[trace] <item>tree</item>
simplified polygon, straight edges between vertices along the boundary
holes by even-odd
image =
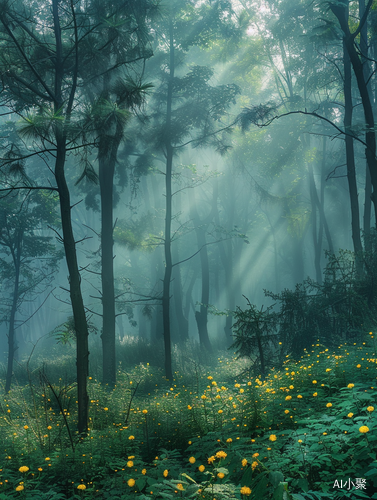
[[[103,382],[111,387],[116,383],[115,330],[115,309],[113,237],[114,226],[113,209],[116,204],[114,193],[114,179],[119,148],[124,137],[125,129],[132,116],[132,111],[142,106],[144,97],[150,86],[141,82],[145,59],[152,55],[146,24],[151,13],[154,9],[154,3],[149,0],[129,0],[125,2],[95,4],[92,13],[98,27],[95,31],[88,33],[83,56],[85,64],[80,72],[89,106],[83,124],[84,130],[95,138],[98,155],[98,177],[100,189],[101,221],[101,291],[103,327],[102,332],[103,360]],[[81,178],[88,175],[95,176],[92,166],[87,161]],[[131,72],[137,73],[137,78],[131,78]],[[106,23],[100,22],[105,17]]]
[[[5,390],[6,394],[10,390],[13,372],[13,364],[15,353],[18,347],[18,341],[16,340],[17,316],[24,301],[31,298],[37,293],[42,293],[50,284],[60,256],[51,242],[51,236],[43,236],[43,223],[56,224],[54,201],[35,192],[25,200],[19,192],[14,192],[0,200],[0,219],[2,223],[2,229],[0,235],[0,273],[2,284],[2,320],[8,322],[8,357]],[[39,267],[34,259],[42,259]],[[10,294],[6,292],[12,290]]]
[[[71,0],[67,9],[57,0],[51,0],[51,5],[42,5],[42,13],[35,12],[38,7],[35,3],[15,2],[11,4],[4,4],[0,16],[0,22],[2,26],[2,53],[1,62],[4,88],[2,96],[2,104],[21,115],[23,126],[19,129],[31,150],[27,149],[16,159],[12,144],[4,143],[5,152],[3,159],[3,164],[15,165],[37,155],[41,155],[41,161],[47,161],[43,154],[48,154],[47,168],[52,177],[51,190],[58,192],[59,198],[63,246],[69,275],[69,290],[77,340],[78,433],[87,433],[89,401],[87,390],[88,362],[88,326],[81,289],[81,279],[76,250],[76,243],[72,227],[71,196],[65,173],[67,157],[77,147],[73,124],[75,100],[78,87],[79,55],[80,44],[85,38],[83,31],[93,29],[85,23],[87,19],[82,15],[78,4]],[[23,185],[29,189],[38,187],[25,177]],[[39,25],[40,14],[44,18],[43,24]],[[49,161],[53,163],[50,168]]]
[[[179,70],[179,77],[176,73],[178,65],[182,65],[190,47],[207,45],[211,39],[221,35],[218,28],[228,29],[230,33],[233,28],[232,9],[228,1],[204,2],[200,7],[193,1],[171,1],[162,18],[158,31],[162,36],[160,41],[161,51],[157,57],[160,85],[155,93],[154,111],[152,114],[154,138],[149,137],[153,142],[156,150],[163,153],[165,160],[165,193],[166,199],[164,237],[164,251],[165,263],[162,298],[163,320],[165,352],[165,374],[168,379],[172,379],[170,307],[170,287],[173,267],[179,264],[172,261],[172,201],[174,194],[172,189],[173,171],[173,159],[185,145],[191,144],[197,146],[208,144],[210,138],[216,139],[216,135],[222,128],[220,121],[235,98],[239,91],[236,85],[231,84],[214,87],[209,83],[214,71],[206,66],[193,65],[186,71]],[[217,145],[220,149],[224,144],[217,140]],[[189,22],[190,30],[186,29]]]
[[[373,190],[371,194],[372,202],[374,206],[375,216],[375,223],[377,226],[377,169],[376,146],[376,139],[374,113],[370,96],[368,89],[368,82],[366,73],[363,66],[363,57],[367,54],[359,54],[356,44],[356,38],[360,33],[367,20],[373,1],[369,0],[358,26],[354,31],[351,31],[348,22],[348,0],[341,0],[336,3],[329,2],[330,9],[338,20],[341,29],[343,33],[344,44],[353,68],[363,108],[366,126],[365,137],[366,148],[365,153],[371,180]]]

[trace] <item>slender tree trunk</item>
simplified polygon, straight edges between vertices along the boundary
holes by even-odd
[[[308,165],[309,183],[309,187],[311,203],[312,215],[312,231],[314,251],[314,262],[315,266],[316,280],[318,283],[322,283],[321,257],[321,253],[322,249],[319,242],[319,236],[317,228],[317,203],[316,205],[317,190],[314,179],[313,168],[311,164]]]
[[[327,218],[325,214],[325,172],[327,152],[326,143],[327,145],[327,139],[325,135],[323,138],[322,152],[321,173],[320,177],[321,181],[320,186],[320,197],[318,201],[318,206],[320,218],[319,238],[320,245],[322,249],[323,230],[325,233],[329,252],[334,255],[334,249],[331,234],[328,225]]]
[[[178,328],[178,333],[180,341],[184,342],[188,340],[188,321],[183,312],[182,282],[180,270],[179,266],[175,266],[172,273],[173,279],[174,305]],[[174,254],[174,258],[177,263],[179,259],[179,255],[177,251]]]
[[[372,185],[372,202],[374,206],[375,222],[377,227],[377,170],[376,147],[376,140],[374,116],[373,110],[363,69],[363,65],[355,46],[355,36],[350,32],[348,22],[348,1],[342,0],[342,4],[330,5],[331,9],[338,20],[341,28],[344,34],[344,43],[350,58],[356,79],[362,103],[366,125],[366,131],[365,136],[366,148],[365,152]]]
[[[205,224],[200,220],[198,212],[196,208],[195,192],[190,192],[190,211],[195,229],[201,264],[201,279],[202,283],[201,292],[201,301],[200,310],[195,312],[195,317],[198,329],[200,345],[205,348],[208,352],[212,352],[212,347],[209,338],[207,325],[208,319],[209,290],[210,286],[209,277],[209,267],[208,256],[205,233]]]
[[[368,164],[366,164],[365,193],[363,221],[363,226],[366,248],[369,248],[371,217],[371,202],[372,189],[370,171],[369,173]],[[360,50],[362,59],[364,78],[367,82],[369,78],[368,55],[368,25],[365,21],[360,33]],[[359,0],[359,17],[361,19],[365,12],[365,0]],[[370,93],[370,87],[368,84],[368,89]]]
[[[20,277],[21,257],[23,234],[22,228],[18,233],[16,246],[12,251],[11,249],[15,273],[15,277],[11,309],[8,332],[8,358],[6,379],[5,390],[7,394],[10,390],[13,372],[13,363],[15,355],[15,319],[19,297],[19,283]]]
[[[115,304],[114,281],[113,258],[113,180],[115,164],[99,155],[99,176],[101,204],[101,265],[102,299],[103,329],[101,337],[102,341],[103,361],[103,383],[108,385],[110,388],[114,387],[116,380],[115,332]]]
[[[170,286],[172,271],[171,238],[172,208],[172,174],[173,152],[173,147],[171,143],[171,121],[173,90],[174,68],[174,49],[173,26],[171,19],[169,25],[170,49],[170,72],[168,85],[166,122],[167,126],[166,155],[165,189],[166,199],[165,232],[164,246],[165,258],[165,270],[163,282],[163,294],[162,299],[163,319],[165,354],[165,377],[170,380],[173,378],[172,369],[171,344],[170,317]]]
[[[233,288],[234,284],[233,271],[233,248],[232,239],[228,240],[219,242],[218,246],[221,260],[225,275],[225,288],[227,307],[227,309],[231,312],[226,316],[224,330],[226,343],[229,347],[232,343],[232,327],[233,317],[232,313],[235,309],[235,296]],[[217,193],[217,181],[215,178],[214,199],[214,215],[216,223],[220,228],[220,222],[219,213],[217,205],[218,196]],[[228,222],[227,226],[231,231],[233,229],[235,204],[233,200],[230,205],[230,209],[227,210],[228,218]],[[234,193],[233,189],[230,193]]]
[[[185,299],[185,304],[184,313],[186,318],[189,318],[190,311],[190,307],[192,302],[192,294],[194,287],[198,274],[198,268],[195,266],[192,270],[192,274],[189,285],[186,292]]]
[[[89,397],[87,391],[87,382],[89,361],[88,340],[88,327],[81,290],[81,278],[78,266],[76,247],[72,226],[70,196],[65,176],[66,146],[66,137],[63,129],[64,125],[58,122],[55,126],[56,149],[55,158],[55,168],[54,172],[59,194],[60,209],[64,249],[69,275],[70,299],[72,306],[76,336],[76,343],[77,353],[76,357],[77,371],[78,407],[78,433],[86,433],[88,425]],[[55,94],[54,110],[57,115],[63,107],[62,90],[64,76],[63,71],[62,41],[58,7],[58,0],[52,0],[54,27],[54,32],[56,43],[55,72]],[[70,109],[66,117],[69,122]],[[73,93],[69,101],[73,102]]]
[[[115,311],[114,270],[114,261],[113,248],[114,244],[113,235],[114,226],[113,217],[113,203],[114,175],[118,149],[123,133],[123,128],[121,124],[118,124],[115,131],[114,136],[102,135],[100,142],[98,151],[99,165],[99,176],[101,207],[101,268],[103,323],[102,339],[103,357],[103,381],[109,388],[113,388],[116,382]]]
[[[178,265],[173,268],[172,273],[173,298],[175,314],[175,317],[177,321],[177,337],[179,341],[183,343],[189,339],[188,320],[183,311],[183,296],[181,272],[180,266]],[[175,263],[180,261],[180,257],[178,241],[172,245],[172,255]],[[175,209],[177,213],[181,213],[181,200],[179,195],[176,195]]]
[[[200,311],[195,311],[195,316],[197,324],[199,336],[200,344],[207,349],[208,352],[212,352],[212,347],[209,339],[207,323],[208,323],[209,284],[209,272],[208,253],[205,244],[205,234],[200,228],[197,231],[197,236],[198,246],[201,246],[200,255],[202,274],[202,281],[201,300]]]
[[[55,168],[55,176],[59,193],[60,208],[65,255],[69,274],[69,280],[70,298],[72,306],[76,336],[77,360],[76,358],[77,370],[78,406],[78,429],[79,433],[85,433],[87,430],[88,421],[89,399],[87,391],[87,384],[89,353],[88,346],[88,328],[84,305],[81,290],[81,278],[78,266],[75,241],[72,228],[70,196],[64,173],[66,147],[64,137],[63,139],[58,132]]]
[[[351,225],[353,245],[356,258],[356,271],[359,276],[362,272],[362,245],[360,231],[360,221],[358,197],[355,164],[353,138],[349,135],[345,135],[347,173],[347,178],[349,189],[351,213]],[[347,132],[351,133],[353,108],[352,99],[352,85],[351,62],[345,44],[343,44],[344,81],[345,110],[344,119],[344,127]]]

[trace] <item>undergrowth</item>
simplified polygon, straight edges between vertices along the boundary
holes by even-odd
[[[103,386],[95,375],[89,378],[90,410],[89,436],[81,440],[75,433],[77,413],[75,382],[43,366],[26,369],[24,377],[0,403],[0,431],[1,444],[0,499],[16,498],[39,499],[160,499],[191,498],[200,500],[255,499],[298,500],[358,498],[377,498],[377,486],[376,361],[374,335],[369,334],[362,344],[340,345],[334,352],[317,342],[296,361],[287,356],[282,369],[272,369],[264,379],[248,375],[248,360],[219,356],[210,368],[195,361],[187,361],[186,372],[176,372],[173,382],[166,381],[158,367],[145,362],[126,370],[124,362],[119,367],[117,385],[112,389]],[[54,359],[55,370],[60,359]]]

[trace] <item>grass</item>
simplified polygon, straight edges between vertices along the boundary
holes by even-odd
[[[165,381],[160,368],[144,362],[126,370],[120,365],[116,387],[112,390],[103,387],[95,376],[89,378],[90,408],[90,429],[88,437],[81,441],[75,434],[76,408],[75,384],[68,377],[67,367],[73,362],[70,353],[54,359],[54,363],[39,370],[36,365],[17,377],[19,383],[0,402],[0,432],[1,444],[0,499],[16,498],[39,499],[158,499],[195,498],[199,500],[254,499],[310,499],[377,498],[377,430],[376,413],[377,377],[374,335],[370,334],[361,345],[341,345],[333,352],[317,343],[298,360],[287,357],[282,369],[272,369],[265,380],[247,375],[248,361],[229,357],[223,353],[209,367],[194,361],[186,363],[186,372],[176,372],[173,382]]]

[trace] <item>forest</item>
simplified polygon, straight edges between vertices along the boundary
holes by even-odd
[[[15,499],[266,500],[377,499],[377,386],[375,333],[377,328],[377,0],[0,0],[0,391],[0,500]]]

